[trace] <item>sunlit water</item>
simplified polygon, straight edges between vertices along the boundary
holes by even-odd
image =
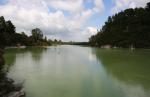
[[[7,49],[5,53],[6,63],[6,67],[9,67],[8,77],[13,78],[16,83],[23,83],[24,88],[27,97],[150,97],[150,50],[139,50],[119,49],[103,49],[87,47],[75,46],[69,46],[65,45],[63,46],[53,46],[45,48],[39,47],[31,47],[24,49]]]

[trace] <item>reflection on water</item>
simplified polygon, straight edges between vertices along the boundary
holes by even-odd
[[[128,51],[130,50],[108,50],[95,48],[75,46],[54,46],[46,48],[32,47],[24,49],[8,49],[5,55],[7,66],[10,67],[9,70],[8,76],[14,79],[17,83],[24,81],[24,87],[28,97],[150,97],[150,70],[149,72],[150,65],[150,51],[146,50]]]
[[[108,50],[100,49],[102,50],[97,49],[95,50],[94,50],[98,59],[101,60],[102,63],[104,67],[113,80],[115,85],[119,87],[125,93],[126,97],[149,97],[150,95],[150,83],[149,85],[150,79],[150,59],[149,61],[150,55],[150,50],[136,50],[132,51],[128,50]]]

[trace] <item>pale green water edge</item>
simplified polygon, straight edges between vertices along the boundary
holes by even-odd
[[[14,79],[16,83],[24,82],[23,86],[26,92],[26,97],[150,97],[150,50],[133,50],[133,51],[126,49],[103,49],[87,47],[75,46],[69,46],[65,45],[63,46],[53,46],[45,48],[36,47],[32,47],[24,49],[7,49],[5,53],[6,63],[6,67],[10,67],[9,68],[8,76]]]

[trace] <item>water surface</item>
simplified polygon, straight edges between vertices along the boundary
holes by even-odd
[[[39,47],[30,47],[23,49],[7,49],[5,55],[7,67],[9,71],[8,74],[9,77],[14,79],[17,84],[23,82],[23,85],[26,92],[26,97],[150,97],[150,50],[133,50],[133,51],[126,49],[103,49],[87,47],[77,46],[69,46],[66,45],[62,46],[53,46],[45,48]]]

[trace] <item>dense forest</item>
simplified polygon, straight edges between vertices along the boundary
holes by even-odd
[[[36,28],[31,31],[31,35],[29,36],[28,36],[24,33],[26,32],[16,33],[15,27],[11,21],[9,20],[10,21],[5,21],[4,17],[2,15],[0,18],[0,47],[2,48],[8,46],[47,46],[53,44],[60,44],[61,42],[61,40],[56,40],[56,39],[52,41],[52,40],[46,38],[48,37],[44,36],[42,31],[38,28]]]
[[[108,45],[111,47],[120,47],[127,48],[131,47],[138,48],[150,48],[150,2],[148,2],[145,8],[139,8],[131,9],[133,8],[127,9],[116,14],[112,16],[108,17],[107,23],[106,21],[105,24],[99,32],[95,35],[91,36],[91,39],[90,37],[89,41],[92,46],[97,46],[102,47]]]

